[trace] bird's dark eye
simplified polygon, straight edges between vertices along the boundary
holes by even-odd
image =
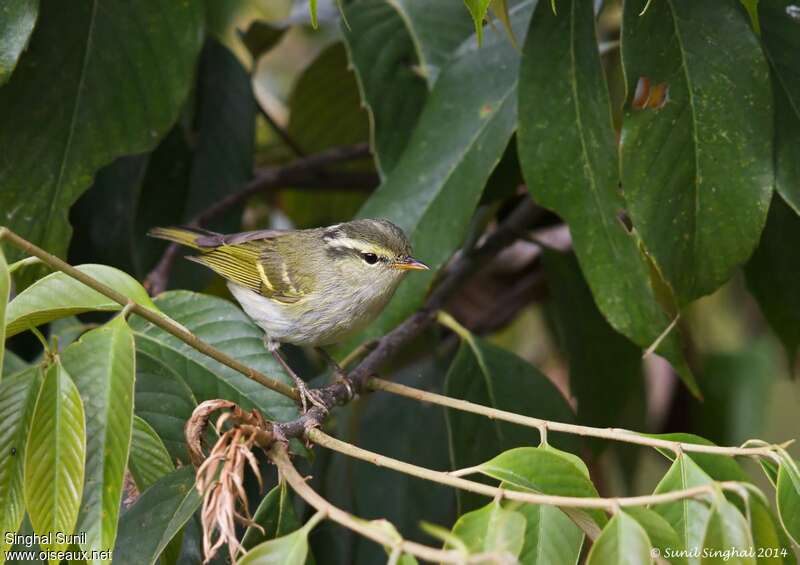
[[[378,261],[378,257],[376,254],[370,253],[363,253],[362,256],[365,262],[371,265],[376,263]]]

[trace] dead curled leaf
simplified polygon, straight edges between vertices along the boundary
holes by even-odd
[[[246,412],[234,403],[218,399],[206,401],[197,406],[184,428],[191,460],[196,467],[196,487],[203,497],[201,517],[205,563],[209,562],[221,547],[227,544],[231,562],[235,562],[241,546],[236,536],[236,523],[261,528],[252,519],[248,509],[249,503],[244,487],[244,473],[248,467],[253,473],[263,491],[263,486],[261,474],[253,450],[257,447],[263,450],[268,449],[274,438],[270,425],[257,410]],[[203,454],[202,444],[212,413],[226,409],[216,421],[215,428],[219,437],[207,457]],[[226,423],[231,423],[230,427],[225,431]]]

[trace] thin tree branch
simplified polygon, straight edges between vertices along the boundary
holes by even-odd
[[[132,300],[106,285],[29,242],[5,227],[0,227],[0,241],[6,240],[28,254],[38,258],[54,270],[61,271],[119,304],[129,312],[135,313],[199,351],[251,379],[268,388],[298,401],[299,396],[294,388],[245,365],[200,339],[177,322]]]
[[[311,488],[293,465],[287,453],[286,446],[280,442],[275,442],[269,454],[270,458],[276,465],[281,475],[299,496],[324,516],[357,533],[364,537],[393,550],[397,550],[431,562],[452,564],[475,563],[484,563],[493,555],[486,553],[468,556],[457,550],[443,550],[399,538],[381,527],[372,526],[368,521],[356,517],[335,506],[321,496]]]
[[[297,159],[283,166],[264,167],[257,170],[253,179],[240,190],[216,202],[201,212],[189,221],[187,225],[199,227],[239,205],[251,197],[262,192],[289,186],[295,188],[311,189],[316,188],[336,188],[362,190],[371,190],[379,184],[379,178],[373,173],[348,172],[326,173],[325,168],[331,165],[367,157],[370,153],[368,144],[358,144],[353,146],[337,147]],[[176,243],[169,243],[156,266],[147,276],[144,283],[145,287],[154,295],[165,291],[172,267],[178,255],[179,247]]]
[[[371,390],[379,390],[405,397],[487,417],[541,430],[560,432],[574,435],[594,437],[656,448],[666,449],[674,453],[688,452],[712,454],[727,456],[774,457],[776,446],[754,447],[733,447],[708,445],[679,442],[639,434],[633,431],[616,428],[598,428],[551,421],[518,414],[438,394],[377,378],[371,378],[366,385]]]

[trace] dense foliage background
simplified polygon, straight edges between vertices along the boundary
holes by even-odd
[[[755,437],[772,444],[800,437],[797,384],[800,305],[800,8],[789,0],[464,0],[223,1],[219,0],[3,0],[0,10],[0,224],[148,308],[161,312],[246,366],[291,383],[261,345],[261,332],[234,306],[221,281],[145,234],[153,226],[196,223],[217,231],[321,226],[358,217],[387,217],[403,228],[431,272],[409,277],[372,328],[334,352],[341,359],[359,344],[385,334],[421,307],[456,259],[467,257],[523,206],[533,210],[527,222],[448,298],[445,315],[382,367],[382,378],[532,417],[597,427],[621,427],[684,441],[737,445]],[[46,268],[6,240],[0,278],[0,316],[8,296],[0,389],[0,532],[87,531],[80,548],[113,548],[118,563],[200,563],[203,539],[183,426],[202,401],[223,397],[278,422],[298,417],[296,404],[206,356],[138,316],[108,318],[120,305]],[[504,509],[526,518],[521,531],[506,514],[507,550],[523,563],[610,562],[659,546],[658,531],[685,548],[717,537],[720,547],[754,545],[790,549],[773,560],[792,564],[800,530],[800,476],[789,454],[782,464],[708,455],[679,457],[642,446],[551,432],[548,443],[581,457],[574,484],[553,484],[551,495],[616,496],[669,491],[713,480],[753,481],[776,504],[753,497],[750,503],[680,502],[618,514],[600,550],[590,552],[582,531],[559,510],[544,505]],[[538,431],[388,394],[374,392],[332,412],[323,430],[353,445],[443,471],[475,466],[513,448],[539,444]],[[444,527],[470,546],[486,536],[487,520],[466,513],[486,506],[487,499],[297,442],[298,465],[326,500],[366,520],[385,518],[407,539],[441,547],[429,523]],[[251,509],[266,533],[248,530],[245,548],[295,530],[313,514],[261,457],[268,497],[248,475]],[[387,560],[385,549],[328,520],[301,531],[317,564],[374,563]],[[331,377],[314,352],[287,347],[291,365],[318,386]],[[563,473],[529,460],[531,473],[551,478]],[[49,351],[29,329],[38,325]],[[595,528],[608,519],[598,510]]]

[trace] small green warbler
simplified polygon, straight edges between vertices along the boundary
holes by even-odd
[[[314,405],[321,405],[276,351],[281,343],[318,347],[327,359],[332,360],[320,347],[338,342],[366,327],[383,310],[407,271],[429,269],[425,264],[413,258],[410,242],[402,230],[387,220],[361,219],[321,228],[288,231],[262,230],[226,235],[193,228],[154,228],[149,235],[190,247],[201,253],[187,258],[206,266],[227,279],[228,288],[250,318],[265,331],[265,345],[296,382],[305,411],[307,397]]]

